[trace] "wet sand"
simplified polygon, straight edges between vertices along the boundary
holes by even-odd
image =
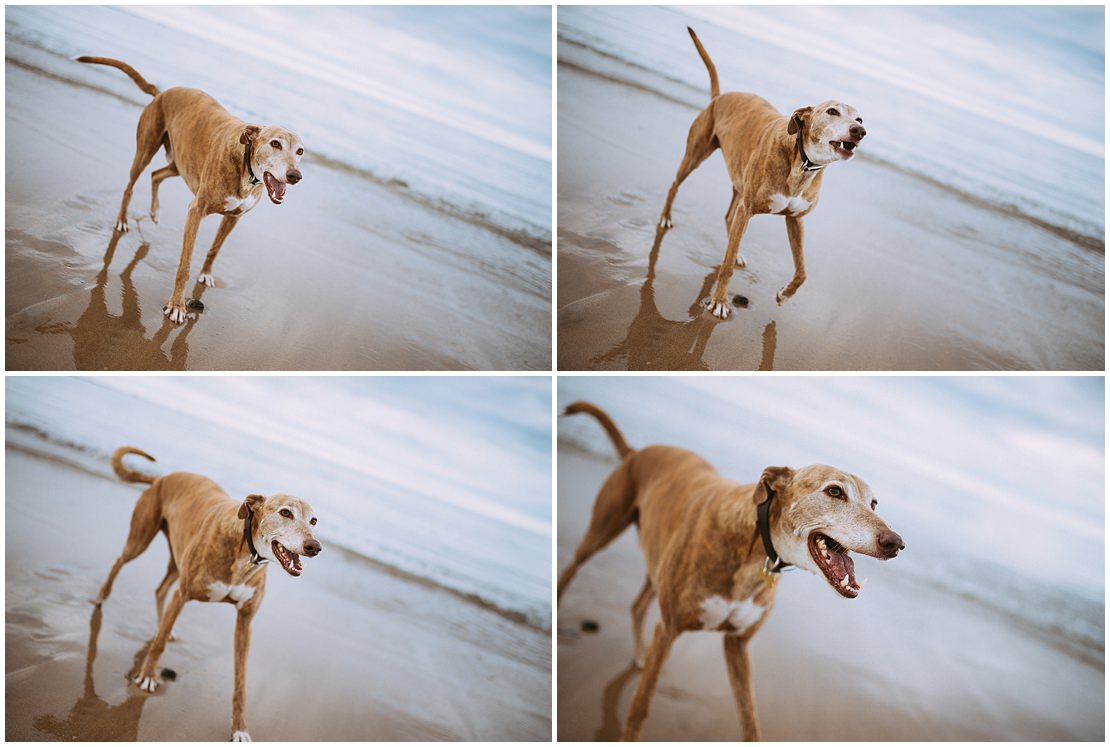
[[[564,370],[1102,370],[1104,363],[1103,244],[1076,243],[1024,217],[982,207],[967,198],[866,158],[866,145],[853,163],[832,165],[824,177],[820,206],[806,218],[807,283],[782,308],[774,296],[794,270],[782,218],[757,215],[749,225],[741,246],[749,267],[734,271],[729,292],[746,296],[750,304],[721,323],[703,312],[699,303],[709,295],[727,238],[723,219],[730,197],[728,176],[717,152],[684,181],[674,205],[674,228],[661,237],[654,230],[696,110],[673,99],[586,71],[561,59],[558,72],[558,368]],[[1090,273],[1092,252],[1099,272]]]
[[[849,602],[832,593],[824,580],[800,571],[783,576],[772,615],[750,645],[757,708],[763,739],[795,741],[950,740],[1103,740],[1104,676],[1102,664],[1075,659],[978,603],[905,581],[897,566],[907,557],[886,564],[863,557],[856,564],[857,575],[870,579],[862,596]],[[642,583],[645,565],[631,529],[586,564],[564,595],[558,614],[558,736],[561,741],[616,740],[629,708],[638,673],[630,667],[632,646],[629,608]],[[644,740],[688,742],[739,739],[739,729],[717,633],[680,635],[663,669],[644,733]],[[615,465],[560,442],[558,466],[558,566],[564,567],[585,530],[596,491]],[[659,617],[654,606],[645,625],[649,632]],[[598,623],[597,633],[583,632],[585,620]]]
[[[410,195],[401,184],[382,184],[341,164],[307,156],[302,165],[305,180],[290,189],[281,207],[265,200],[237,225],[215,264],[216,289],[193,283],[219,222],[217,215],[204,219],[194,251],[189,291],[206,309],[181,328],[164,321],[161,310],[170,296],[180,253],[185,211],[192,197],[182,179],[170,179],[160,187],[161,223],[133,219],[150,208],[149,169],[138,181],[131,207],[132,231],[114,239],[112,229],[133,151],[140,94],[132,101],[9,61],[6,65],[6,357],[8,370],[548,370],[551,358],[551,246],[450,215]],[[151,169],[164,163],[158,154]]]
[[[295,579],[270,568],[265,601],[254,623],[247,689],[247,723],[253,739],[291,741],[392,740],[547,741],[551,736],[550,632],[527,627],[448,591],[393,574],[340,549],[328,548]],[[160,537],[140,558],[125,566],[99,615],[89,603],[123,544],[138,488],[8,445],[6,465],[6,740],[226,740],[230,733],[234,609],[228,604],[188,603],[183,610],[161,663],[177,675],[149,696],[128,683],[127,675],[155,628],[153,592],[163,574],[169,553]]]

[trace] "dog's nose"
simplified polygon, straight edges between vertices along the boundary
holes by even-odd
[[[304,549],[304,554],[310,557],[314,557],[319,554],[322,548],[319,542],[314,539],[312,539],[305,542]]]
[[[302,178],[301,173],[296,169],[292,169],[286,173],[286,181],[291,184],[295,184],[299,182]]]
[[[898,534],[890,530],[885,530],[878,536],[878,542],[881,548],[888,556],[893,557],[901,550],[905,547],[903,540]]]
[[[861,140],[867,135],[865,128],[859,124],[852,124],[849,131],[851,137],[857,141]]]

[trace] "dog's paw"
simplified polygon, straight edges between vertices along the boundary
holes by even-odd
[[[232,735],[229,741],[236,742],[248,742],[252,741],[251,737],[247,731],[243,730],[244,731],[235,731]]]
[[[133,682],[142,690],[149,693],[153,693],[157,689],[159,684],[153,675],[144,675],[141,673],[134,678]]]
[[[209,273],[204,273],[199,275],[198,280],[199,283],[207,287],[215,287],[216,283],[213,275]]]
[[[722,302],[711,297],[703,303],[704,307],[716,318],[723,320],[727,318],[731,313],[731,307],[727,299]]]
[[[669,229],[673,227],[673,223],[669,216],[662,216],[657,226],[662,229]]]
[[[176,303],[172,302],[163,309],[163,314],[172,322],[176,324],[181,324],[185,322],[187,317],[184,303]]]
[[[736,257],[736,261],[735,264],[737,268],[747,268],[747,263],[746,259],[742,254],[738,253]]]
[[[793,292],[787,293],[787,288],[785,287],[779,290],[776,294],[776,301],[777,305],[782,306],[786,300],[788,300],[793,294]]]
[[[118,220],[115,226],[115,231],[119,233],[125,233],[129,231],[129,227],[126,220]]]

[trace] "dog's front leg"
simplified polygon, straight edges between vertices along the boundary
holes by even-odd
[[[162,615],[157,633],[151,642],[141,667],[133,681],[143,690],[151,693],[159,686],[156,675],[158,663],[168,640],[172,632],[173,626],[186,600],[184,595],[179,585]]]
[[[235,669],[233,699],[233,717],[231,741],[239,742],[244,741],[251,741],[245,722],[245,694],[247,661],[251,637],[251,623],[255,609],[241,609],[237,616],[234,645]]]
[[[232,215],[225,215],[218,228],[212,245],[205,259],[198,282],[209,287],[216,287],[212,272],[213,265],[222,245],[239,220],[240,216]]]
[[[712,315],[721,319],[727,318],[731,312],[731,306],[728,294],[728,285],[739,254],[739,245],[751,215],[746,206],[741,201],[737,201],[730,208],[729,237],[724,259],[718,271],[715,290],[709,301],[708,308]]]
[[[194,199],[189,205],[185,224],[181,257],[175,279],[174,291],[168,304],[163,311],[170,321],[176,324],[182,323],[186,320],[185,291],[189,276],[192,254],[201,220],[205,214],[199,204],[198,200]]]
[[[621,741],[639,741],[661,669],[667,657],[676,634],[672,633],[662,620],[657,625],[633,699]]]
[[[747,639],[734,635],[724,635],[724,653],[730,681],[741,726],[743,739],[747,741],[758,741],[760,737],[752,687],[750,662],[747,652]]]
[[[799,287],[803,284],[806,278],[804,255],[804,232],[802,219],[798,217],[786,216],[786,223],[787,231],[795,269],[794,275],[790,282],[779,291],[776,296],[777,303],[781,305],[796,292]]]

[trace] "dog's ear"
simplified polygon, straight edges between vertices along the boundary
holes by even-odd
[[[265,501],[265,496],[258,494],[252,494],[247,496],[243,503],[239,506],[238,515],[238,519],[246,519],[251,511],[257,512],[261,507]]]
[[[794,474],[793,470],[788,467],[768,467],[763,472],[753,494],[753,503],[758,504],[784,491],[792,481]]]
[[[240,138],[240,143],[244,145],[251,141],[260,133],[261,129],[259,126],[253,125],[248,125],[244,130]]]
[[[788,134],[792,135],[797,134],[798,130],[807,123],[813,111],[813,106],[808,106],[797,109],[793,112],[788,124]]]

